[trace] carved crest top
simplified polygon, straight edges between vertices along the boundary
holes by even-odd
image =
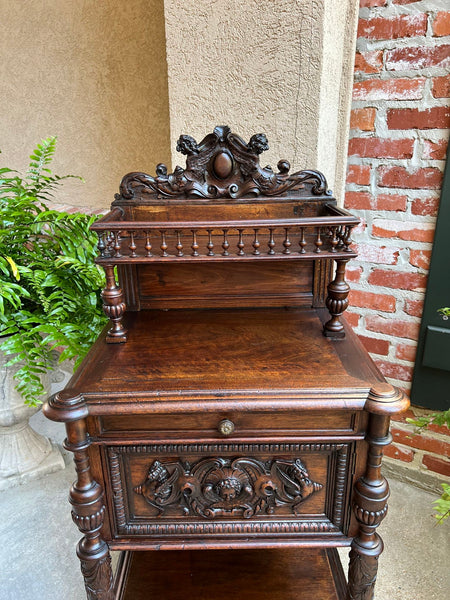
[[[284,159],[277,163],[278,173],[269,166],[260,167],[259,155],[269,148],[266,134],[260,133],[253,135],[247,143],[239,136],[231,132],[229,126],[217,126],[212,133],[207,135],[199,144],[190,135],[180,135],[176,150],[186,156],[186,168],[177,166],[171,175],[164,164],[157,164],[155,177],[139,172],[128,173],[122,180],[120,187],[120,194],[115,195],[117,200],[123,199],[127,200],[149,194],[158,198],[201,198],[208,199],[227,198],[234,199],[246,196],[279,196],[294,190],[304,190],[307,195],[330,196],[331,192],[327,191],[327,183],[322,173],[312,170],[306,170],[290,173],[290,163]]]

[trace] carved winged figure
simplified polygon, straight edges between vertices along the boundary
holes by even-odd
[[[163,513],[165,507],[175,502],[179,499],[180,493],[175,484],[180,476],[180,465],[177,463],[173,463],[174,469],[170,474],[166,466],[157,460],[155,460],[148,469],[147,477],[143,484],[139,485],[134,488],[135,492],[143,496],[149,504],[158,509],[159,515]]]
[[[311,194],[318,195],[329,194],[325,178],[320,172],[311,170],[300,171],[289,174],[290,166],[288,161],[284,160],[279,161],[277,174],[270,166],[260,167],[259,155],[270,148],[265,133],[253,134],[247,144],[240,136],[231,132],[229,126],[218,126],[209,134],[199,144],[191,135],[181,135],[178,140],[176,150],[186,156],[186,169],[177,166],[172,174],[168,174],[166,165],[161,164],[157,166],[156,177],[142,173],[130,173],[123,178],[120,187],[120,193],[116,198],[132,199],[135,195],[152,193],[159,197],[175,198],[180,197],[198,197],[207,199],[220,198],[238,198],[246,195],[265,196],[283,195],[288,191],[304,188],[306,183],[311,184]],[[224,156],[229,165],[224,176],[214,171],[214,158],[220,155]]]
[[[297,514],[297,506],[313,493],[322,489],[322,484],[314,482],[310,479],[307,469],[300,459],[297,458],[293,461],[275,460],[272,466],[272,471],[275,471],[282,484],[278,491],[278,496],[284,502],[291,504],[293,511]]]

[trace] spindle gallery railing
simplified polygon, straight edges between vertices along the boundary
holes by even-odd
[[[339,216],[271,220],[267,219],[230,221],[152,222],[110,221],[112,214],[94,224],[92,228],[97,231],[99,255],[97,260],[100,264],[141,263],[182,260],[188,262],[200,260],[284,259],[289,258],[301,259],[342,257],[351,258],[355,255],[351,248],[351,230],[359,221],[341,208],[331,207]]]
[[[339,318],[348,305],[347,297],[350,288],[345,280],[345,264],[357,255],[351,248],[351,230],[360,222],[356,217],[332,204],[324,203],[323,208],[325,214],[304,218],[200,221],[122,221],[124,212],[121,207],[116,207],[91,227],[99,236],[97,262],[103,266],[106,274],[106,286],[102,293],[105,314],[110,318],[112,326],[106,338],[109,343],[118,343],[126,341],[126,331],[121,321],[126,308],[123,293],[116,281],[114,267],[121,264],[138,264],[170,262],[189,262],[306,259],[335,259],[337,267],[335,277],[329,284],[326,302],[331,318],[324,326],[324,335],[332,337],[342,337],[345,330]]]

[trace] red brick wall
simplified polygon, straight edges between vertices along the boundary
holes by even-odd
[[[345,206],[361,217],[362,223],[354,237],[359,256],[348,269],[347,275],[352,287],[350,298],[349,319],[381,371],[392,383],[409,391],[414,363],[419,327],[450,128],[450,10],[443,10],[444,3],[438,0],[361,0],[356,56]],[[449,444],[448,431],[444,428],[411,437],[411,427],[400,420],[393,427],[394,443],[386,453],[392,458],[400,460],[416,468],[450,476]]]

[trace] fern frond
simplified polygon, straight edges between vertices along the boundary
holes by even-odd
[[[30,157],[29,167],[27,173],[30,179],[38,182],[46,165],[50,164],[55,152],[57,139],[56,136],[52,136],[43,140],[34,150]]]
[[[1,342],[0,348],[9,358],[10,364],[21,364],[16,374],[17,388],[28,403],[37,403],[42,392],[41,374],[52,365],[51,352],[57,347],[64,348],[60,359],[71,358],[79,364],[106,322],[99,291],[103,284],[103,274],[94,262],[96,251],[96,236],[88,229],[96,217],[76,213],[72,214],[49,209],[48,201],[65,179],[76,177],[54,175],[49,167],[55,151],[57,137],[49,137],[38,144],[30,157],[30,162],[26,176],[5,167],[0,170],[0,335],[9,336]]]

